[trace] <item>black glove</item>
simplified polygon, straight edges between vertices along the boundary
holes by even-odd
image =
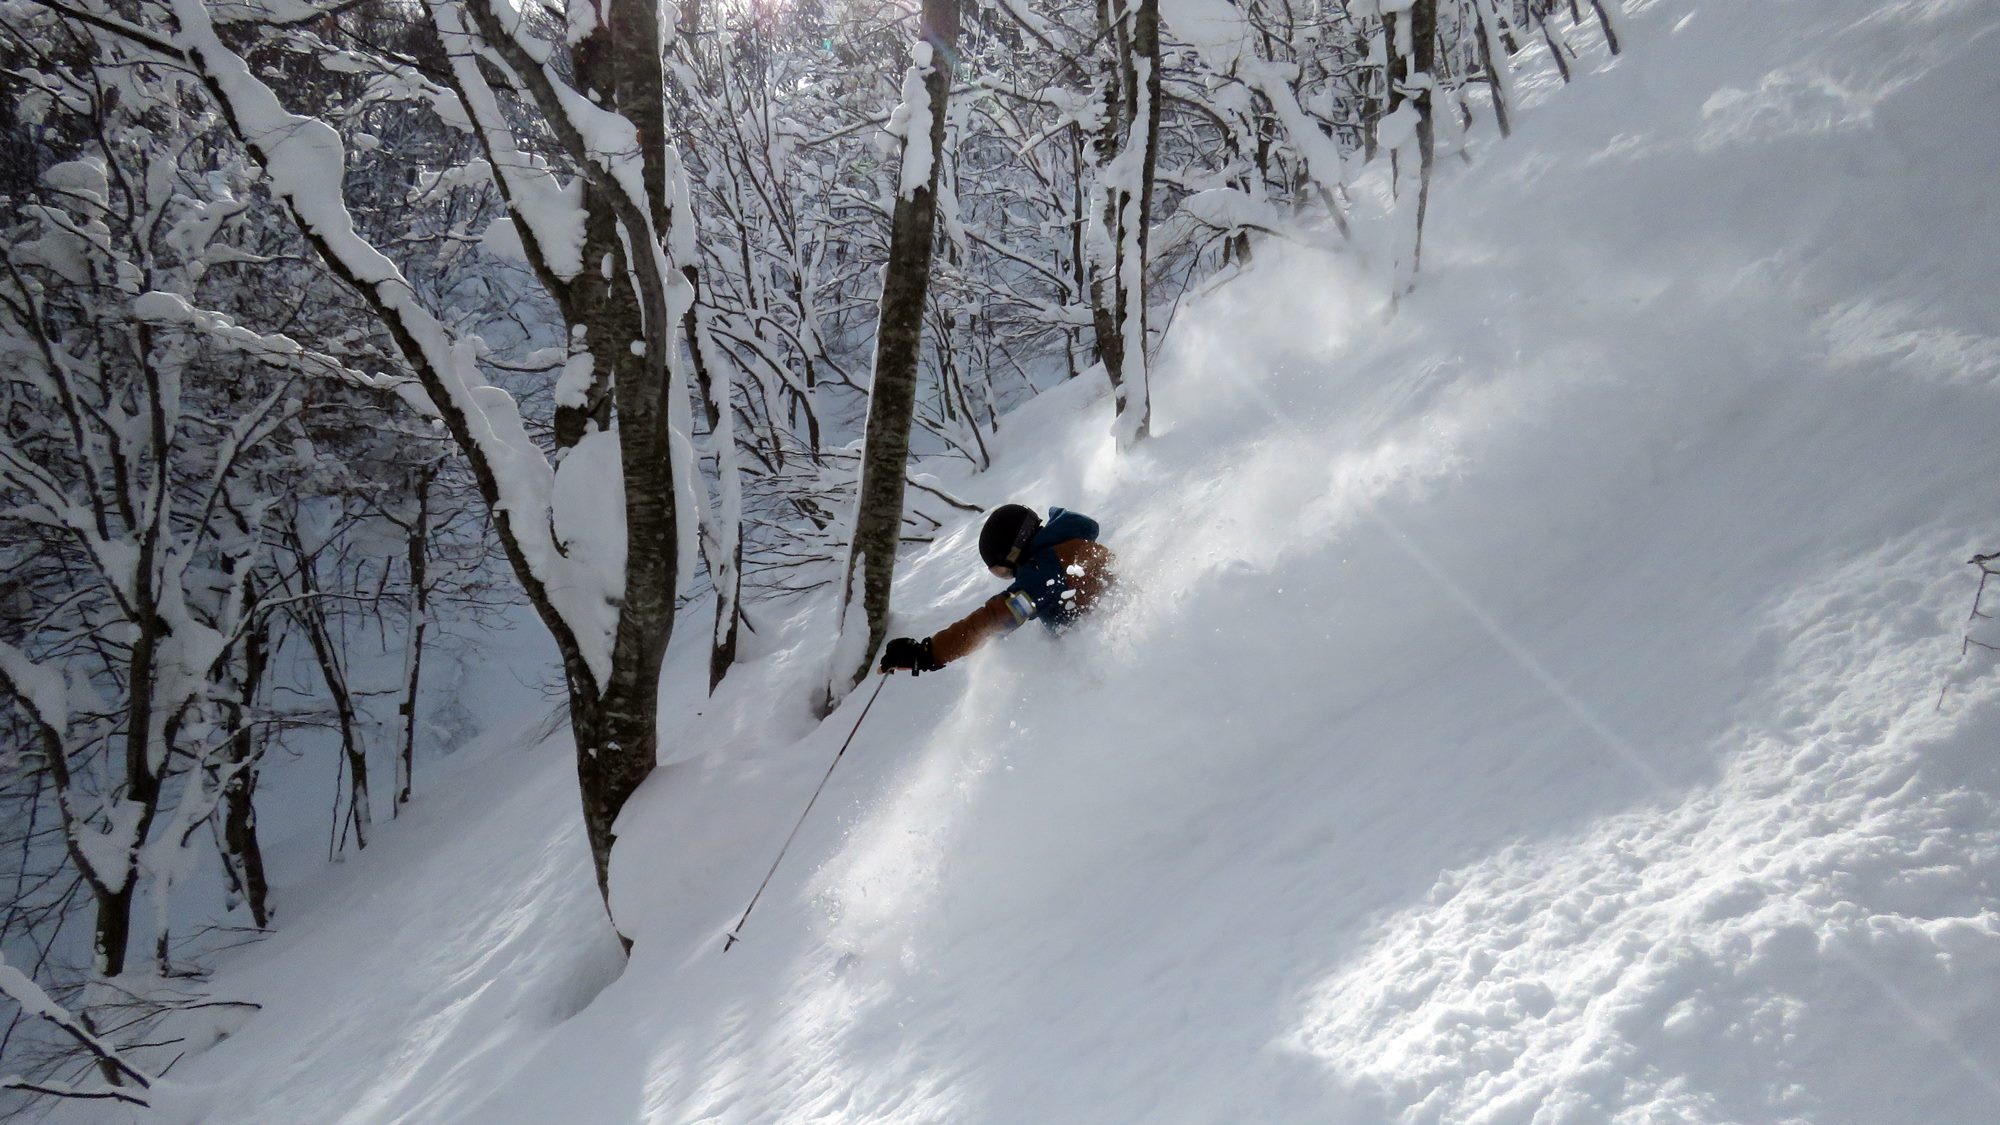
[[[900,637],[887,640],[879,668],[882,673],[905,668],[914,674],[942,669],[943,665],[934,657],[931,639],[918,640],[913,638]]]

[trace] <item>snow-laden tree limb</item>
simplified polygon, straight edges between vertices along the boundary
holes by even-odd
[[[117,1050],[93,1033],[73,1014],[54,1000],[32,980],[6,961],[4,954],[0,954],[0,991],[19,1004],[23,1012],[47,1021],[78,1043],[105,1066],[128,1078],[142,1088],[150,1088],[156,1080],[126,1061]]]
[[[326,122],[291,113],[236,53],[219,40],[201,0],[172,0],[179,27],[172,44],[193,66],[263,170],[268,183],[331,270],[368,303],[381,319],[469,463],[519,577],[561,647],[575,655],[600,683],[609,675],[618,590],[606,589],[594,574],[575,572],[556,542],[551,508],[555,473],[546,456],[529,439],[513,396],[487,383],[476,367],[477,347],[457,337],[424,306],[396,266],[358,233],[339,193],[344,163],[341,139]]]
[[[153,325],[185,328],[228,349],[278,367],[295,369],[307,374],[328,378],[362,389],[390,393],[423,417],[439,417],[437,408],[415,380],[397,376],[369,374],[353,369],[334,357],[308,348],[284,334],[263,334],[238,323],[225,313],[195,307],[182,295],[160,291],[142,293],[132,304],[133,316]]]

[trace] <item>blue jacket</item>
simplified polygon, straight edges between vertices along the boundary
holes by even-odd
[[[1074,598],[1064,598],[1069,585],[1064,566],[1053,549],[1058,544],[1080,539],[1095,542],[1099,534],[1099,524],[1089,517],[1058,507],[1051,507],[1045,525],[1030,542],[1025,559],[1016,569],[1014,581],[1007,590],[1008,596],[1025,595],[1035,608],[1034,616],[1052,631],[1058,631],[1076,618],[1078,611]]]
[[[1013,630],[1031,618],[1039,618],[1051,632],[1058,632],[1092,607],[1115,583],[1115,556],[1096,541],[1100,528],[1094,519],[1059,508],[1050,508],[1048,520],[1029,544],[1008,589],[991,596],[969,615],[935,633],[928,642],[933,660],[946,665],[970,653],[987,639]]]

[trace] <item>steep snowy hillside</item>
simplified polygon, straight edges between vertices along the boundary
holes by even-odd
[[[1029,629],[940,674],[891,679],[732,952],[721,943],[875,685],[814,728],[804,706],[827,653],[823,614],[771,627],[716,700],[671,700],[665,764],[624,814],[613,874],[617,914],[637,942],[623,975],[595,917],[563,741],[496,758],[455,804],[423,810],[215,983],[267,1006],[230,1039],[177,1067],[162,1119],[194,1121],[657,1122],[1987,1122],[2000,1098],[2000,675],[1960,642],[1976,576],[1963,560],[1999,548],[2000,140],[2000,7],[1977,0],[1656,0],[1628,14],[1624,57],[1586,56],[1572,87],[1536,70],[1513,139],[1442,165],[1420,290],[1388,318],[1368,267],[1267,246],[1253,271],[1179,310],[1160,361],[1154,441],[1116,455],[1100,389],[1074,383],[1006,418],[994,471],[951,484],[979,501],[1070,505],[1098,518],[1124,566],[1126,603],[1057,641]],[[907,632],[930,632],[992,591],[967,522],[909,558],[896,603]],[[688,692],[706,655],[692,629],[670,675]]]

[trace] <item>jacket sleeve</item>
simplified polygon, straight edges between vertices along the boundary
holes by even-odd
[[[1010,603],[1010,593],[1004,592],[990,598],[969,615],[937,632],[931,637],[932,655],[941,664],[949,664],[969,654],[991,637],[1011,631],[1028,618],[1020,615],[1019,607]]]

